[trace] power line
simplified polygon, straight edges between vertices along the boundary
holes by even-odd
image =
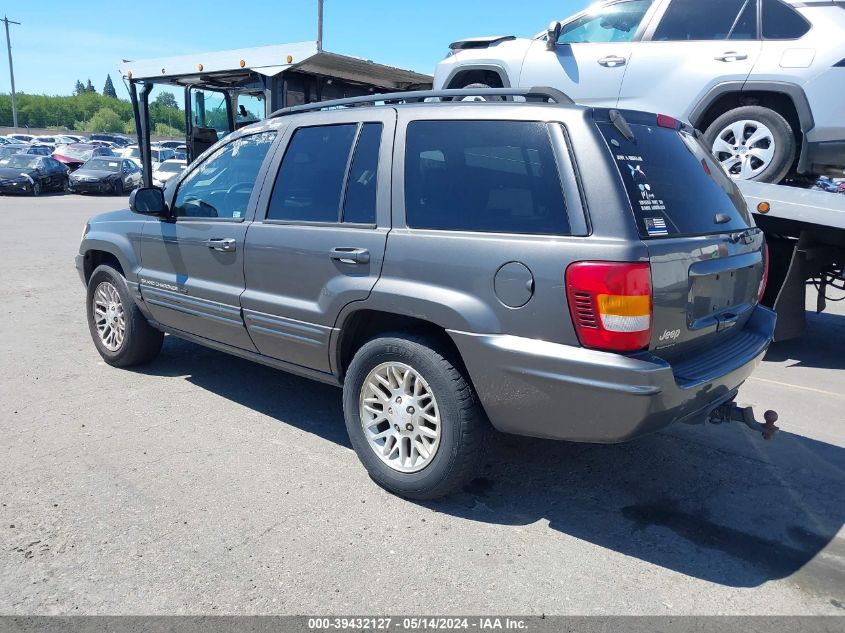
[[[2,22],[4,22],[7,42],[8,57],[11,82],[11,99],[12,103],[13,125],[16,132],[17,130],[18,124],[16,102],[16,93],[15,88],[13,67],[9,28],[9,24],[20,25],[21,23],[10,20],[4,15]]]

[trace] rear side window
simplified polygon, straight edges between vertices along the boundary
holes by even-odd
[[[762,17],[762,34],[765,39],[789,40],[802,38],[810,29],[810,25],[798,12],[778,0],[763,0]]]
[[[524,234],[568,235],[570,229],[564,196],[547,125],[539,122],[504,121],[417,121],[409,124],[407,131],[405,169],[406,220],[411,228]]]
[[[343,216],[343,222],[350,223],[376,224],[377,183],[378,161],[383,127],[381,123],[365,123],[360,133],[347,184]]]
[[[666,11],[652,39],[656,41],[700,41],[738,39],[757,39],[756,18],[757,0],[673,0]]]
[[[634,138],[630,141],[610,123],[600,122],[598,126],[608,144],[625,186],[642,239],[719,233],[749,228],[751,222],[744,200],[739,190],[701,143],[691,134],[673,129],[641,124],[630,125]],[[721,221],[717,223],[717,215],[722,215]]]

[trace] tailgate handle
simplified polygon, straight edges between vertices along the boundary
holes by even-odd
[[[213,250],[221,252],[234,252],[236,249],[236,240],[231,238],[212,238],[204,241],[205,246]]]
[[[732,313],[726,313],[716,317],[717,323],[717,331],[723,331],[731,328],[738,324],[739,315]]]

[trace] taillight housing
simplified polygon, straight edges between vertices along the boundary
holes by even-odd
[[[763,260],[763,273],[759,287],[757,299],[758,303],[762,302],[765,292],[768,280],[769,274],[770,257],[769,256],[769,249],[768,245],[764,243],[762,252]]]
[[[576,333],[583,346],[606,351],[631,352],[647,348],[651,340],[652,324],[652,294],[651,271],[648,263],[584,261],[571,264],[566,271],[566,284],[569,307]]]

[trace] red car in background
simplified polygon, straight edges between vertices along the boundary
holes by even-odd
[[[53,158],[67,166],[69,171],[74,171],[94,156],[113,156],[115,155],[110,148],[91,144],[80,144],[60,145],[52,154]]]

